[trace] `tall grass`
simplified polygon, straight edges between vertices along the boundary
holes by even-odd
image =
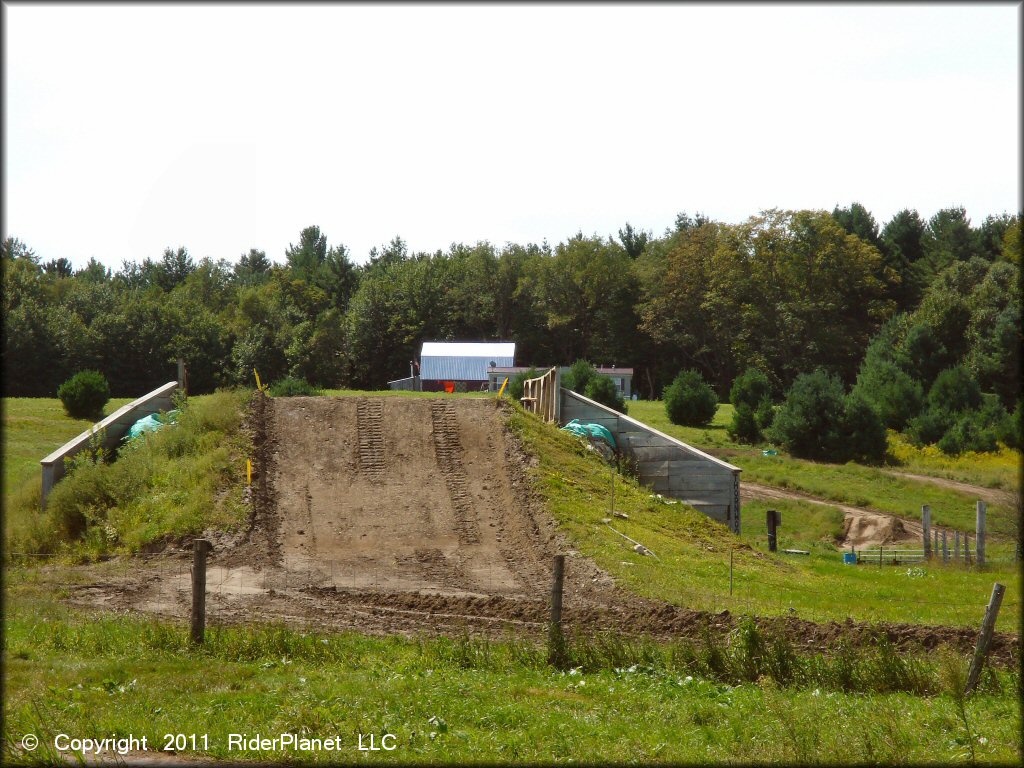
[[[300,662],[356,669],[384,642],[396,651],[414,649],[422,667],[445,666],[468,670],[508,671],[550,669],[549,653],[542,643],[512,634],[502,640],[466,633],[452,637],[375,639],[352,633],[325,633],[273,624],[255,624],[244,627],[210,626],[203,646],[192,645],[186,628],[157,620],[103,614],[86,620],[67,610],[43,617],[23,606],[15,612],[8,636],[8,652],[16,658],[28,658],[51,650],[77,656],[119,658],[124,656],[204,658],[227,662]],[[929,696],[962,688],[970,658],[947,649],[935,654],[900,653],[883,636],[867,647],[841,646],[831,653],[801,653],[786,636],[764,630],[747,617],[727,637],[704,630],[700,639],[659,642],[647,637],[624,636],[613,632],[567,637],[565,645],[565,669],[575,674],[611,671],[621,675],[688,676],[733,686],[752,684],[799,689],[819,689],[850,693],[887,694],[901,692]],[[979,690],[986,692],[1016,689],[1021,679],[1018,665],[1005,672],[984,674]]]
[[[118,448],[113,461],[92,462],[83,457],[72,464],[69,474],[50,491],[45,512],[38,511],[39,493],[27,492],[15,497],[9,511],[18,525],[10,540],[10,550],[47,553],[70,552],[98,558],[114,551],[135,551],[163,537],[196,533],[211,525],[227,527],[244,519],[242,467],[249,448],[240,428],[246,392],[222,391],[190,400],[175,425],[142,436]]]

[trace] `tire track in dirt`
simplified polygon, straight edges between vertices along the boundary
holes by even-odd
[[[462,462],[462,450],[456,413],[451,403],[442,401],[433,401],[430,407],[436,460],[446,484],[455,515],[455,529],[460,542],[466,544],[476,544],[480,542],[479,526],[470,497],[465,469]]]
[[[357,404],[357,426],[359,471],[374,482],[383,482],[385,464],[383,424],[383,403],[379,400],[360,400]]]

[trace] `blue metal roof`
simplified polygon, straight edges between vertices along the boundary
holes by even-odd
[[[488,368],[493,364],[499,366],[513,366],[515,344],[510,342],[486,343],[446,342],[425,342],[421,351],[420,368],[420,375],[423,380],[472,381],[484,382],[488,380]]]

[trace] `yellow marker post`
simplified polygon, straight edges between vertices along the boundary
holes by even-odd
[[[247,485],[251,486],[252,474],[252,463],[250,459],[247,459],[246,463],[247,475]]]
[[[263,391],[263,387],[260,380],[257,370],[254,367],[253,369],[258,390]]]
[[[508,384],[509,379],[510,378],[506,377],[499,391],[498,396],[500,398],[501,398],[507,384]]]

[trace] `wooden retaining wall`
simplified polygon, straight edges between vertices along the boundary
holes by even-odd
[[[564,425],[573,419],[603,425],[614,435],[620,450],[626,457],[636,461],[640,481],[657,493],[683,501],[712,518],[727,525],[735,533],[740,533],[739,468],[718,459],[629,417],[563,387],[560,396],[561,403],[559,422]]]
[[[94,433],[105,431],[104,448],[110,450],[115,448],[134,423],[139,419],[151,414],[171,410],[173,393],[179,386],[178,382],[172,381],[122,407],[41,460],[42,474],[42,487],[41,504],[45,509],[46,499],[51,489],[65,474],[65,458],[71,458],[88,445]]]

